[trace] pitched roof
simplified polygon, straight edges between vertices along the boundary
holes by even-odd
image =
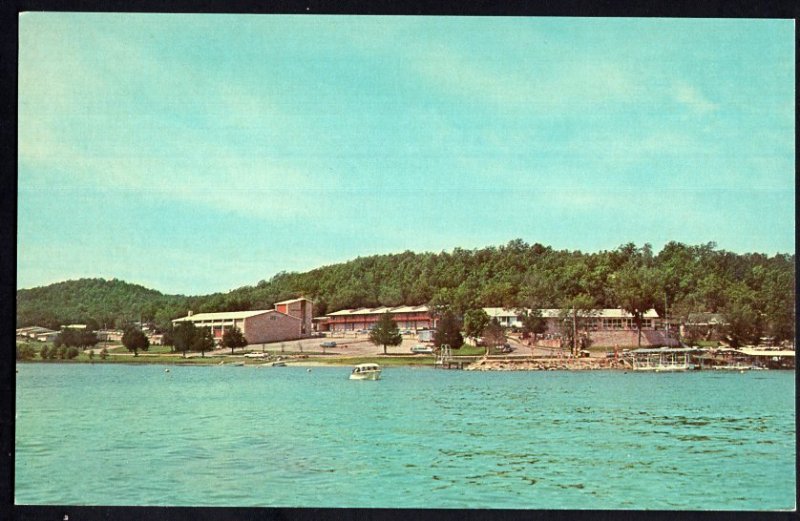
[[[208,313],[203,313],[195,314],[177,319],[172,322],[192,321],[190,322],[208,320],[222,320],[243,319],[271,312],[277,312],[274,310],[257,310],[253,311],[222,312]]]
[[[288,304],[305,300],[305,301],[314,302],[309,299],[304,297],[301,297],[293,299],[277,302],[275,302],[275,306],[284,304]]]
[[[425,305],[421,305],[419,306],[408,306],[386,307],[367,308],[345,309],[330,313],[327,314],[328,317],[334,316],[371,315],[382,314],[387,312],[394,313],[411,313],[415,312],[420,313],[426,312],[430,309]]]
[[[579,316],[585,316],[601,318],[633,318],[633,315],[622,309],[609,308],[597,309],[585,311],[578,310]],[[516,308],[486,307],[482,309],[491,317],[512,317],[516,318],[519,314]],[[565,310],[554,308],[539,309],[543,318],[558,318],[561,313]],[[648,319],[655,318],[659,318],[655,310],[651,309],[643,313],[643,318]]]

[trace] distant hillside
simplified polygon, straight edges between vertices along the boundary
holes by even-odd
[[[192,297],[169,295],[117,280],[85,279],[17,292],[17,326],[62,324],[92,319],[102,322],[146,319],[164,327],[190,309],[196,312],[244,310],[271,308],[276,301],[303,295],[315,300],[314,312],[317,316],[344,308],[426,304],[449,308],[459,314],[469,309],[488,306],[524,307],[568,307],[575,306],[620,307],[639,305],[653,307],[663,315],[666,300],[671,317],[684,317],[695,311],[724,312],[747,323],[747,335],[769,334],[782,338],[794,338],[795,255],[737,254],[717,249],[713,243],[693,247],[672,241],[656,255],[648,245],[625,244],[614,250],[591,253],[562,250],[516,240],[503,246],[435,253],[404,253],[363,257],[301,273],[282,272],[268,280],[222,293]]]
[[[155,290],[118,280],[108,280],[96,278],[67,281],[31,289],[22,289],[17,291],[17,327],[24,327],[30,325],[40,325],[53,328],[70,323],[84,323],[92,318],[102,327],[104,323],[109,327],[113,326],[115,321],[138,321],[141,313],[152,314],[162,309],[185,308],[187,297],[166,295]]]

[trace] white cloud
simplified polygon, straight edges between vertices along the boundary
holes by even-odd
[[[674,82],[672,90],[672,96],[678,102],[690,108],[696,113],[703,114],[715,111],[718,107],[718,105],[709,100],[703,93],[693,86],[683,82]]]

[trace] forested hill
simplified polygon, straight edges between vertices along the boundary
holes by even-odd
[[[562,250],[516,240],[499,247],[435,253],[404,253],[363,257],[301,273],[280,273],[268,280],[223,293],[192,297],[168,295],[116,280],[86,279],[17,292],[17,324],[21,325],[81,322],[93,318],[100,322],[123,318],[138,320],[139,316],[163,326],[190,309],[197,312],[271,308],[276,301],[303,295],[315,300],[314,312],[317,316],[344,308],[423,304],[448,307],[458,314],[472,308],[490,306],[521,307],[654,307],[663,314],[666,299],[671,317],[685,316],[696,311],[722,312],[745,317],[763,331],[784,337],[794,332],[795,255],[738,254],[717,249],[714,243],[692,246],[671,242],[656,254],[649,245],[626,244],[614,250],[591,253]]]
[[[141,313],[151,314],[159,309],[166,308],[185,309],[187,297],[165,295],[155,290],[115,279],[111,280],[92,278],[66,281],[31,289],[21,289],[17,291],[17,327],[36,325],[57,329],[61,325],[94,321],[96,327],[113,327],[115,322],[138,321]]]

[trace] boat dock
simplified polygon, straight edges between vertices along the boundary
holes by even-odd
[[[481,358],[477,356],[461,356],[459,357],[451,357],[447,359],[441,359],[437,358],[435,362],[435,368],[444,369],[453,369],[462,370],[464,369]]]

